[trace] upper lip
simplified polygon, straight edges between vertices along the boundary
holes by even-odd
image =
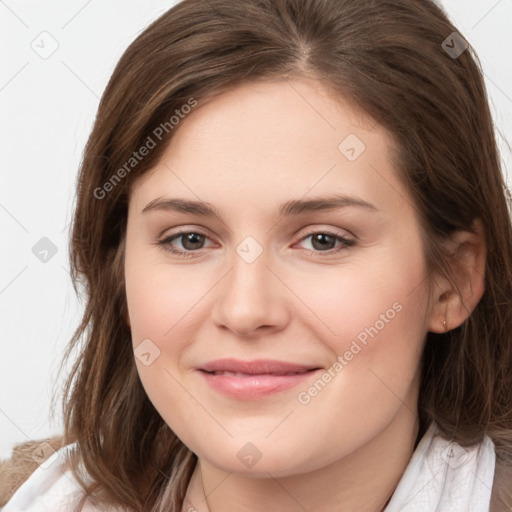
[[[249,361],[245,361],[229,358],[225,358],[208,362],[202,365],[199,369],[209,372],[225,371],[237,373],[241,373],[250,375],[267,374],[278,374],[303,372],[319,368],[318,366],[309,364],[303,364],[276,360],[264,359]]]

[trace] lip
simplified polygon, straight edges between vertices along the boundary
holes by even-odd
[[[206,381],[214,390],[231,397],[248,400],[260,398],[297,386],[305,380],[309,378],[320,369],[319,366],[273,360],[267,360],[244,361],[229,358],[208,362],[197,369]]]

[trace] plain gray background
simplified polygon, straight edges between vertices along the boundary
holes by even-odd
[[[79,321],[82,307],[74,295],[68,272],[68,228],[74,203],[74,185],[81,156],[102,93],[117,61],[126,48],[147,25],[175,3],[170,1],[133,1],[107,0],[34,2],[7,0],[0,2],[0,48],[2,63],[0,70],[0,157],[1,161],[0,212],[0,395],[0,458],[8,457],[14,444],[29,439],[37,439],[61,432],[59,403],[54,422],[50,421],[50,400],[61,384],[56,378],[56,372],[66,344]],[[477,50],[484,70],[508,181],[510,186],[511,152],[505,140],[512,145],[512,0],[447,0],[441,3],[463,35]],[[47,254],[35,255],[42,250],[49,250]]]

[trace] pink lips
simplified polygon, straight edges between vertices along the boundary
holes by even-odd
[[[254,399],[263,397],[273,393],[286,390],[299,384],[311,376],[314,371],[319,369],[319,366],[299,364],[274,360],[241,361],[234,359],[219,359],[202,365],[199,370],[209,385],[214,389],[228,396],[241,399]]]

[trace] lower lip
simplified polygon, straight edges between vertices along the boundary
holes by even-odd
[[[218,375],[199,370],[208,384],[217,391],[231,397],[248,400],[261,398],[272,394],[292,388],[302,383],[313,375],[319,370],[313,370],[301,373],[290,375],[275,375],[269,374],[251,375],[240,377],[229,375]]]

